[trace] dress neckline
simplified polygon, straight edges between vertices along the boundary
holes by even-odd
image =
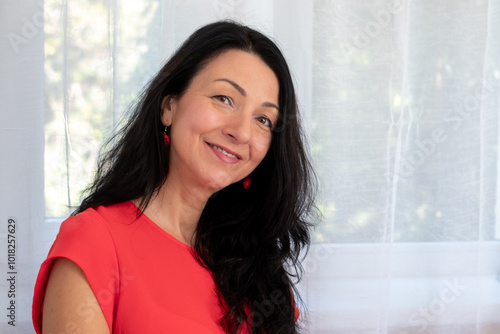
[[[134,211],[135,213],[139,212],[141,214],[140,215],[139,219],[143,219],[146,223],[163,235],[174,242],[186,248],[191,251],[194,251],[194,248],[184,243],[173,236],[164,230],[160,227],[153,221],[138,207],[137,207],[135,203],[130,200],[130,201],[127,202]]]

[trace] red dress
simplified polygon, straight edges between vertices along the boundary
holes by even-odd
[[[77,264],[83,271],[99,303],[111,333],[129,334],[144,333],[181,333],[186,334],[223,333],[219,320],[222,313],[215,290],[215,286],[211,273],[200,265],[193,256],[193,249],[169,235],[144,215],[136,218],[136,207],[131,201],[118,204],[89,209],[63,222],[58,235],[49,252],[48,257],[43,263],[36,281],[33,305],[33,321],[36,332],[41,334],[42,304],[52,261],[58,257],[68,258]],[[82,302],[82,307],[76,310],[83,317],[92,317],[92,310]]]

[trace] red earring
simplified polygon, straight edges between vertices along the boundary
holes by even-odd
[[[250,187],[252,184],[252,178],[250,177],[246,177],[243,181],[243,187],[246,189],[250,188]]]
[[[167,133],[167,128],[166,126],[163,134],[163,135],[165,146],[169,147],[171,145],[171,141],[170,138]]]

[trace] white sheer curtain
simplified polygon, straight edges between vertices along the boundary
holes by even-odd
[[[0,147],[2,155],[0,162],[0,265],[3,278],[0,282],[1,333],[33,333],[30,317],[32,290],[37,271],[57,232],[60,222],[79,201],[79,193],[91,178],[99,148],[141,88],[182,41],[199,26],[220,18],[233,18],[257,28],[274,38],[281,46],[292,69],[320,183],[319,208],[324,218],[313,233],[315,242],[304,264],[306,275],[301,287],[306,307],[302,313],[308,333],[464,333],[487,334],[500,333],[500,186],[499,182],[500,96],[500,0],[385,1],[319,0],[314,1],[170,0],[66,0],[24,1],[0,0]]]

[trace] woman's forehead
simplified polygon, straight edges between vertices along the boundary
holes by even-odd
[[[279,99],[279,82],[277,77],[273,70],[255,54],[239,50],[230,49],[222,53],[207,63],[198,73],[193,79],[192,83],[200,88],[215,84],[225,83],[230,84],[243,95],[248,94],[258,94],[273,104],[278,105]]]

